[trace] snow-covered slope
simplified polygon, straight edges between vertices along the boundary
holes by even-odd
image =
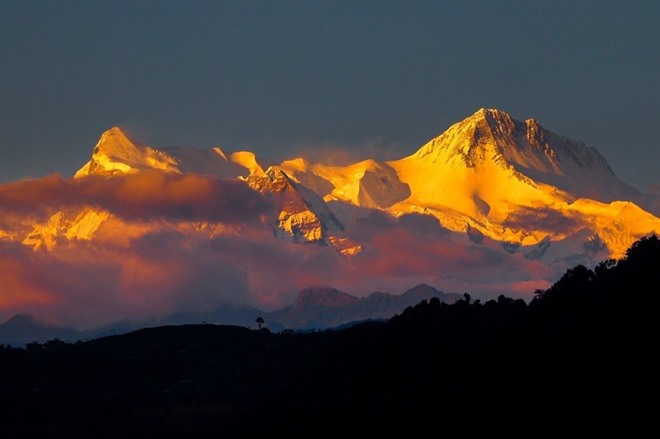
[[[31,246],[36,250],[42,248],[51,249],[57,244],[58,240],[65,239],[69,239],[90,240],[103,222],[110,218],[110,213],[106,211],[90,208],[84,208],[81,210],[73,210],[69,209],[56,212],[46,221],[42,223],[35,223],[31,224],[32,228],[22,240],[23,244]]]
[[[503,111],[481,109],[470,117],[453,125],[441,135],[425,144],[413,155],[388,163],[397,173],[401,181],[410,187],[411,196],[387,209],[394,213],[417,212],[429,213],[437,217],[445,227],[455,231],[475,230],[495,240],[520,245],[534,245],[547,238],[561,241],[585,226],[603,239],[614,256],[620,256],[635,239],[660,229],[660,220],[635,206],[627,208],[626,221],[616,220],[623,210],[619,200],[622,196],[634,197],[640,193],[615,177],[605,159],[594,149],[578,142],[563,138],[542,128],[536,121],[529,119],[525,122],[516,121]]]
[[[370,159],[359,162],[346,167],[330,166],[319,164],[311,164],[302,158],[283,162],[280,166],[283,170],[303,184],[313,189],[327,200],[336,200],[345,201],[358,206],[370,208],[387,208],[398,202],[403,200],[410,196],[410,189],[407,184],[401,182],[393,168],[385,163]]]
[[[89,161],[74,176],[79,179],[92,175],[109,176],[153,171],[204,174],[226,179],[243,179],[255,190],[277,194],[280,204],[279,217],[271,222],[276,236],[295,242],[313,242],[334,246],[346,255],[361,251],[361,243],[348,240],[351,231],[344,229],[356,218],[366,218],[371,210],[385,211],[396,217],[410,213],[434,215],[444,228],[466,236],[466,242],[477,245],[485,238],[502,243],[509,251],[539,248],[530,255],[555,253],[560,247],[577,251],[595,239],[604,246],[603,254],[619,258],[631,243],[642,236],[660,232],[660,218],[632,203],[641,199],[648,206],[658,205],[654,197],[642,194],[616,177],[602,155],[594,148],[547,131],[536,120],[517,121],[501,110],[480,109],[469,117],[455,124],[407,157],[386,162],[369,159],[346,166],[331,166],[298,158],[277,164],[259,159],[252,152],[242,151],[230,153],[218,148],[203,150],[188,147],[159,149],[132,141],[117,126],[103,133]],[[89,240],[112,213],[85,206],[53,212],[48,219],[0,230],[0,238],[20,241],[35,248],[51,248],[64,239]],[[580,241],[574,245],[565,244],[575,240]]]
[[[145,169],[177,172],[177,164],[174,158],[163,152],[147,146],[141,146],[130,140],[120,128],[114,127],[103,133],[93,152],[92,158],[75,175],[76,179],[88,175],[111,175],[135,173]]]
[[[75,174],[76,178],[92,175],[103,175],[132,174],[147,170],[157,170],[167,172],[183,173],[192,172],[202,174],[214,175],[223,178],[231,178],[246,177],[251,174],[263,174],[263,169],[257,161],[256,156],[250,152],[236,152],[228,155],[220,147],[215,147],[209,150],[202,150],[190,147],[177,147],[156,149],[150,146],[142,145],[129,139],[119,127],[114,127],[103,133],[93,152],[91,159]]]
[[[406,173],[408,167],[416,168],[420,164],[442,166],[451,177],[463,177],[461,181],[471,174],[465,170],[472,170],[481,177],[471,184],[468,190],[484,191],[484,186],[503,173],[510,178],[514,178],[530,186],[543,190],[543,185],[549,185],[568,193],[575,198],[585,197],[605,202],[627,199],[639,195],[638,191],[617,178],[602,155],[594,148],[583,143],[562,137],[545,129],[533,118],[522,122],[512,119],[510,115],[500,110],[482,108],[466,119],[453,125],[446,131],[426,144],[410,157],[390,163],[398,170]],[[442,179],[434,178],[442,187],[446,187],[448,178]],[[508,183],[506,196],[510,198],[514,190]],[[515,189],[521,188],[514,182]],[[498,187],[498,193],[503,187]]]
[[[284,161],[278,167],[294,180],[313,190],[332,205],[344,222],[350,222],[351,215],[359,215],[361,211],[342,207],[342,201],[361,208],[385,210],[397,216],[408,213],[430,214],[439,219],[443,226],[457,232],[469,232],[471,236],[487,236],[515,247],[535,245],[544,240],[564,240],[585,228],[602,239],[613,256],[620,256],[635,239],[658,230],[658,218],[636,207],[628,207],[627,221],[615,220],[621,213],[621,201],[641,201],[646,206],[653,206],[652,200],[616,177],[603,156],[594,148],[545,130],[536,120],[517,121],[503,111],[492,109],[480,109],[468,118],[455,124],[408,157],[387,162],[366,160],[347,166],[330,166],[301,159]]]

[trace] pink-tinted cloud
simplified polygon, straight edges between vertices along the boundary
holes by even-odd
[[[565,233],[577,230],[584,225],[578,218],[568,216],[562,212],[548,208],[532,208],[519,206],[516,211],[508,216],[502,225],[515,229],[525,229],[542,231],[547,232],[561,232]]]
[[[176,312],[212,310],[223,304],[255,303],[249,296],[247,281],[247,267],[240,266],[231,253],[209,249],[207,237],[181,234],[173,230],[163,230],[132,240],[130,247],[116,246],[109,242],[98,245],[93,241],[72,241],[48,251],[35,252],[20,244],[1,241],[0,258],[3,268],[0,290],[0,309],[8,314],[27,312],[55,321],[67,322],[85,328],[124,319],[140,320],[168,315]]]
[[[54,210],[69,206],[89,206],[101,208],[126,219],[139,219],[162,218],[177,220],[237,223],[258,219],[260,215],[273,212],[275,202],[249,188],[244,182],[193,174],[180,174],[156,172],[146,172],[138,174],[111,177],[91,176],[80,179],[66,179],[54,174],[41,179],[22,181],[0,185],[0,207],[5,212],[26,215],[42,216]]]
[[[370,286],[384,285],[385,291],[398,292],[420,282],[425,282],[447,291],[468,291],[478,295],[496,291],[501,295],[508,284],[511,288],[507,294],[530,297],[533,290],[526,294],[519,287],[533,278],[545,282],[556,274],[541,262],[529,260],[519,253],[511,254],[503,250],[497,243],[487,240],[482,244],[473,243],[466,235],[448,231],[440,226],[436,219],[430,216],[417,214],[403,216],[397,219],[380,212],[375,212],[369,217],[360,219],[351,224],[352,237],[363,243],[364,251],[351,259],[352,267],[366,279],[371,279]],[[398,286],[400,291],[392,290]]]
[[[259,219],[260,215],[273,213],[271,201],[241,184],[192,175],[173,175],[70,180],[55,176],[41,180],[0,186],[0,204],[4,213],[50,215],[62,207],[97,205],[115,214],[102,224],[91,241],[62,239],[52,250],[35,251],[15,241],[0,240],[0,318],[6,319],[19,312],[28,312],[49,320],[73,325],[82,329],[126,319],[141,320],[179,313],[209,312],[224,304],[249,304],[268,311],[291,304],[300,290],[313,286],[331,286],[358,296],[380,291],[398,294],[423,281],[445,291],[469,292],[475,298],[501,294],[529,297],[538,286],[544,287],[554,273],[540,262],[527,260],[519,253],[509,254],[494,242],[473,243],[466,235],[447,231],[431,216],[414,214],[396,218],[376,210],[348,225],[349,238],[362,244],[364,251],[351,258],[343,257],[331,247],[297,244],[275,239],[270,228]],[[190,220],[206,222],[203,228]]]

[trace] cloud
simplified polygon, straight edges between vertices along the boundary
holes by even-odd
[[[12,315],[18,312],[29,312],[51,321],[67,322],[83,329],[123,319],[141,320],[182,312],[199,312],[212,310],[224,304],[255,303],[248,291],[248,267],[240,264],[240,259],[230,251],[235,245],[225,245],[222,241],[236,239],[232,237],[219,238],[214,249],[206,237],[199,234],[181,233],[175,230],[162,230],[133,239],[129,247],[108,242],[101,243],[75,240],[48,251],[33,252],[30,248],[17,243],[0,242],[0,261],[3,281],[0,287],[0,310]]]
[[[275,239],[264,225],[242,228],[239,233],[231,229],[222,229],[213,233],[180,223],[155,222],[145,227],[117,218],[103,225],[93,241],[68,241],[54,247],[52,251],[35,251],[19,243],[0,241],[0,267],[3,281],[0,286],[0,315],[6,319],[19,312],[28,312],[49,320],[65,323],[84,329],[120,320],[145,320],[178,313],[210,312],[223,305],[249,304],[265,310],[277,309],[292,303],[300,290],[312,286],[332,286],[358,296],[364,296],[376,290],[399,294],[422,281],[445,291],[468,291],[476,298],[482,293],[531,296],[533,288],[525,294],[524,286],[536,286],[531,280],[546,278],[552,274],[540,262],[527,260],[519,254],[510,255],[496,246],[478,245],[456,234],[430,227],[431,222],[424,218],[412,217],[400,221],[374,215],[382,221],[376,229],[364,234],[365,251],[348,260],[331,247],[297,244]],[[126,230],[129,236],[119,240]],[[416,228],[412,224],[425,226]]]
[[[452,232],[441,227],[440,223],[432,216],[419,214],[405,215],[397,219],[383,212],[374,212],[369,216],[355,220],[348,228],[352,238],[361,241],[365,250],[351,259],[351,266],[360,277],[349,278],[354,284],[394,293],[399,293],[423,281],[446,291],[468,291],[477,295],[490,295],[494,293],[530,297],[533,289],[526,294],[522,289],[532,279],[541,279],[543,285],[556,274],[541,262],[528,260],[520,253],[508,254],[497,243],[487,240],[480,244],[473,243],[466,234]],[[351,287],[344,287],[347,292]],[[507,284],[510,288],[506,294]]]
[[[377,137],[358,143],[340,143],[326,142],[315,144],[309,144],[293,145],[290,153],[314,163],[323,163],[330,166],[346,166],[369,158],[384,161],[398,159],[404,155],[401,151],[406,149],[399,143],[388,141],[381,137]]]
[[[229,180],[195,174],[180,174],[156,172],[145,172],[138,174],[111,177],[91,176],[80,179],[65,179],[55,174],[41,179],[16,182],[0,185],[0,206],[4,212],[25,215],[43,216],[57,209],[68,206],[91,206],[106,210],[126,219],[139,219],[164,218],[173,220],[226,222],[235,224],[259,219],[260,215],[274,212],[274,201],[249,188],[244,182]]]
[[[519,229],[536,230],[546,232],[562,232],[564,233],[576,230],[583,226],[582,222],[577,218],[569,216],[565,212],[561,212],[550,208],[534,208],[519,206],[515,212],[511,213],[503,223],[504,226],[514,229]]]
[[[479,244],[470,241],[465,233],[455,233],[443,228],[435,217],[411,213],[397,218],[376,209],[354,219],[345,230],[349,238],[360,243],[364,251],[350,258],[343,257],[331,246],[302,245],[275,239],[269,227],[261,221],[260,216],[273,214],[274,203],[240,183],[193,175],[148,175],[68,180],[57,176],[0,186],[0,206],[4,215],[49,215],[67,205],[75,215],[76,207],[92,205],[111,211],[114,215],[100,225],[92,240],[63,239],[49,251],[36,251],[15,241],[0,238],[0,317],[7,319],[18,312],[28,312],[51,321],[66,323],[84,329],[120,320],[144,320],[180,313],[210,312],[223,305],[249,304],[268,311],[291,304],[301,289],[314,286],[331,286],[358,296],[380,291],[399,294],[423,281],[445,291],[469,292],[475,297],[502,294],[530,297],[536,286],[542,285],[555,274],[540,262],[527,260],[520,253],[508,254],[496,243],[486,240]]]

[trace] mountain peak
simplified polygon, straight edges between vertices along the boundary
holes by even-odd
[[[506,112],[495,108],[486,108],[482,107],[476,111],[473,115],[468,118],[469,119],[475,118],[476,119],[481,119],[489,117],[495,119],[506,118],[511,119],[510,115]]]
[[[473,168],[487,156],[500,153],[500,145],[515,145],[515,132],[520,131],[516,126],[522,124],[512,119],[508,113],[497,109],[481,108],[465,119],[454,124],[446,131],[420,148],[414,156],[418,159],[434,163],[439,161],[446,163],[451,167],[464,167]]]
[[[114,126],[104,132],[101,137],[108,136],[116,136],[114,137],[120,136],[124,138],[128,139],[128,137],[126,133],[118,126]]]
[[[176,160],[165,153],[146,146],[141,145],[131,140],[119,127],[115,126],[104,132],[93,150],[91,160],[87,163],[75,174],[75,178],[83,177],[89,175],[108,175],[128,174],[137,172],[141,169],[156,169],[166,171],[175,171],[177,166]]]
[[[113,155],[125,156],[127,154],[131,155],[137,152],[136,144],[132,141],[129,138],[118,126],[114,126],[102,134],[99,141],[94,149],[93,155],[97,155],[103,153]]]
[[[529,118],[522,122],[514,119],[507,113],[501,110],[481,108],[467,118],[454,124],[446,131],[420,148],[413,157],[429,163],[444,163],[453,168],[463,167],[472,168],[494,165],[505,170],[512,169],[518,173],[516,178],[528,178],[581,194],[580,188],[590,187],[586,194],[593,192],[593,184],[613,174],[610,167],[595,148],[588,147],[582,142],[564,138],[550,131],[544,129],[536,119]]]
[[[497,109],[481,108],[461,123],[476,123],[477,125],[485,123],[492,129],[506,131],[513,129],[516,123],[512,117],[507,112]]]

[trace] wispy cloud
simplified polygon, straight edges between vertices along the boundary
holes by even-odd
[[[314,163],[322,163],[332,166],[345,166],[370,158],[384,161],[402,158],[405,154],[400,151],[407,150],[401,144],[388,141],[382,138],[374,138],[361,143],[342,144],[340,143],[326,142],[317,144],[305,144],[295,145],[295,149],[290,152],[296,157],[302,157]]]

